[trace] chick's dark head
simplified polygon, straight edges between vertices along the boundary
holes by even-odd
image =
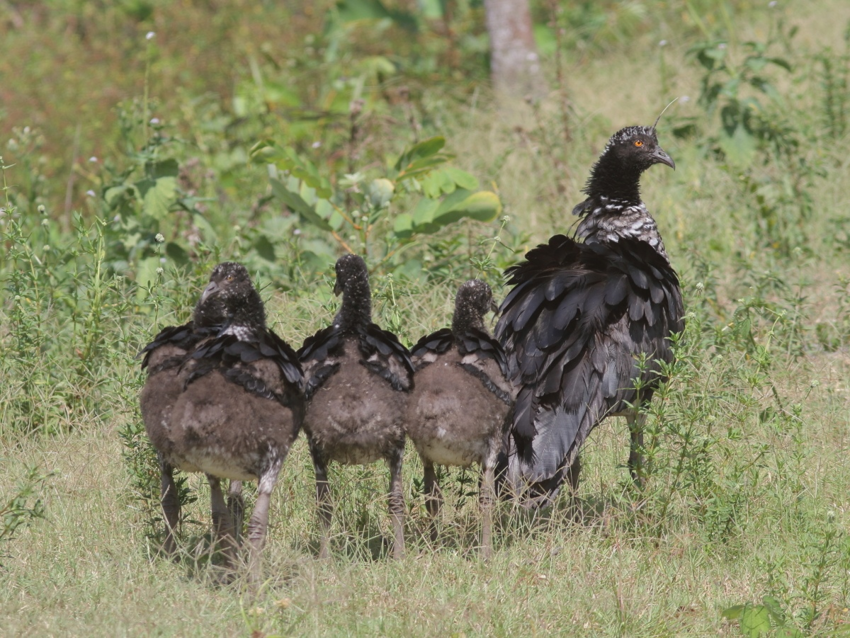
[[[493,300],[493,296],[490,286],[482,280],[472,279],[461,285],[456,295],[455,302],[455,309],[452,326],[454,334],[461,334],[469,328],[484,329],[483,317],[488,312],[497,310]]]
[[[204,290],[195,308],[194,321],[200,327],[228,324],[233,325],[242,325],[254,328],[261,328],[265,326],[265,315],[263,303],[252,283],[247,269],[242,265],[232,262],[223,262],[215,267],[211,274],[209,283]]]
[[[335,266],[336,280],[334,291],[336,295],[344,294],[353,284],[364,282],[368,282],[368,271],[365,262],[360,256],[353,254],[346,254],[338,259]]]

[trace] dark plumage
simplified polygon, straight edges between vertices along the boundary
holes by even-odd
[[[141,396],[141,407],[146,429],[163,462],[163,505],[170,534],[180,515],[170,476],[173,468],[206,473],[212,489],[212,514],[217,535],[225,540],[228,561],[232,560],[238,532],[222,497],[220,478],[229,478],[233,487],[237,481],[258,480],[257,502],[248,528],[253,560],[263,546],[267,526],[269,499],[283,462],[301,426],[304,417],[303,376],[295,352],[266,326],[263,304],[243,265],[228,262],[217,265],[194,311],[193,321],[185,326],[165,329],[143,351],[150,376]]]
[[[530,504],[548,503],[554,498],[569,468],[572,481],[577,479],[579,449],[592,429],[606,416],[628,415],[632,439],[629,463],[634,479],[640,480],[642,430],[629,406],[648,402],[659,379],[659,361],[672,361],[669,334],[683,329],[682,299],[677,276],[670,264],[655,223],[640,198],[639,179],[642,172],[657,162],[676,167],[657,142],[655,127],[626,127],[613,135],[594,167],[584,191],[588,197],[572,211],[581,218],[573,238],[557,235],[528,253],[524,262],[507,270],[512,289],[502,304],[495,335],[507,352],[510,378],[519,387],[511,428],[511,437],[506,438],[508,475],[517,491],[531,483]],[[640,372],[636,358],[645,355],[648,365]],[[641,377],[641,395],[634,390],[636,377]]]
[[[500,344],[486,332],[483,316],[494,307],[490,287],[481,280],[470,280],[463,284],[456,295],[455,310],[451,329],[443,329],[422,338],[411,350],[415,373],[415,386],[408,409],[407,433],[415,445],[425,467],[424,486],[428,511],[433,519],[438,514],[442,500],[434,468],[435,464],[467,467],[474,463],[481,464],[482,478],[479,497],[483,516],[481,545],[484,556],[489,557],[491,550],[492,507],[494,498],[494,472],[502,441],[502,433],[513,399],[513,389],[506,378],[507,370],[505,356]],[[436,527],[432,519],[432,538],[436,541]]]
[[[413,370],[408,351],[392,333],[383,330],[371,322],[371,298],[366,264],[358,255],[346,255],[337,260],[335,293],[343,295],[342,307],[331,325],[307,339],[298,354],[305,371],[308,404],[305,424],[316,475],[317,495],[322,531],[319,557],[328,557],[328,535],[332,513],[327,472],[329,462],[334,461],[345,464],[369,464],[383,457],[388,464],[391,472],[389,506],[395,532],[394,557],[401,558],[404,552],[403,521],[404,507],[401,480],[402,459],[404,446],[404,420],[408,393],[413,387]]]

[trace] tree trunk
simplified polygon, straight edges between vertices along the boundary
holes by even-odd
[[[496,92],[505,97],[539,97],[545,94],[547,90],[533,36],[532,25],[528,0],[484,0],[487,28],[490,39],[491,63],[491,77]]]

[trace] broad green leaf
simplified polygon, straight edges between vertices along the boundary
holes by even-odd
[[[276,256],[274,246],[266,236],[260,235],[254,243],[254,248],[259,256],[268,261],[274,263],[276,260]]]
[[[763,604],[770,614],[777,625],[783,624],[785,620],[785,615],[782,609],[780,602],[774,598],[766,595],[763,599]]]
[[[422,181],[422,186],[424,194],[430,198],[436,199],[445,194],[452,193],[455,189],[455,182],[447,171],[448,169],[432,170]]]
[[[201,237],[204,242],[208,244],[214,244],[218,239],[217,234],[207,219],[199,213],[194,213],[192,216],[194,226],[200,230]]]
[[[379,0],[343,0],[338,2],[336,7],[339,18],[343,23],[363,20],[389,18],[391,14]]]
[[[143,198],[143,209],[144,213],[160,221],[166,219],[170,210],[176,199],[176,177],[162,177],[155,180],[149,179],[145,179],[135,183],[138,189]]]
[[[412,177],[424,175],[430,172],[433,167],[444,163],[450,159],[447,155],[439,155],[435,156],[422,158],[410,163],[407,167],[399,176],[400,179],[407,179]]]
[[[759,72],[766,66],[768,62],[766,58],[759,56],[750,56],[745,61],[745,65],[749,68],[755,72]]]
[[[309,186],[315,189],[319,197],[328,198],[332,195],[329,181],[320,175],[315,166],[308,160],[301,157],[290,147],[280,147],[271,140],[258,141],[249,151],[249,158],[254,163],[272,164],[282,170],[289,171],[290,175],[303,181]]]
[[[747,605],[736,605],[722,611],[721,616],[724,618],[731,620],[740,619],[744,611],[747,607]]]
[[[323,230],[328,231],[332,230],[328,222],[319,215],[313,207],[308,204],[299,194],[288,189],[283,183],[271,177],[270,182],[273,194],[282,201],[305,222],[312,224]]]
[[[497,195],[488,191],[483,191],[471,194],[468,190],[459,189],[444,199],[433,216],[433,222],[443,226],[465,217],[484,222],[491,221],[497,217],[501,211],[501,203]]]
[[[438,136],[420,142],[405,150],[395,165],[396,169],[401,171],[417,160],[435,155],[445,146],[445,138]]]
[[[412,216],[406,213],[403,213],[396,216],[394,224],[394,234],[400,238],[405,239],[411,236],[413,232],[413,221]]]
[[[792,71],[792,66],[786,59],[780,58],[771,57],[766,59],[767,61],[775,65],[779,66],[783,68],[787,71]]]
[[[165,255],[176,264],[180,266],[186,265],[189,261],[189,255],[183,247],[174,242],[168,242],[165,247]]]
[[[123,185],[112,187],[107,189],[104,194],[104,200],[111,206],[113,206],[117,199],[124,195],[128,189],[132,189],[133,186]]]
[[[422,198],[417,204],[412,214],[412,221],[415,226],[423,226],[429,224],[433,221],[435,212],[437,211],[440,205],[440,201],[427,198]]]
[[[756,140],[746,129],[743,124],[739,124],[735,129],[734,133],[730,136],[724,132],[720,137],[719,144],[730,164],[740,167],[748,166],[752,161],[756,152]]]
[[[759,638],[769,632],[771,628],[768,609],[762,605],[753,605],[746,608],[743,612],[739,621],[742,632],[749,638]]]
[[[147,164],[145,169],[148,176],[154,179],[158,179],[162,177],[177,177],[179,172],[179,167],[178,163],[174,158]]]
[[[458,187],[469,190],[476,190],[479,186],[479,182],[474,176],[467,172],[454,167],[448,167],[443,170],[454,182]]]

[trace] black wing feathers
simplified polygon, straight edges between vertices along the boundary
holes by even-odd
[[[361,357],[360,363],[390,383],[395,390],[408,391],[413,388],[413,366],[408,349],[400,343],[395,335],[372,323],[362,328],[358,328],[354,333]],[[339,369],[340,362],[335,358],[343,356],[346,333],[337,326],[332,325],[319,331],[311,337],[307,338],[297,353],[299,360],[309,368],[305,392],[309,398]]]
[[[644,242],[622,238],[615,244],[579,243],[561,234],[530,251],[522,263],[507,270],[508,284],[515,286],[501,306],[496,336],[506,350],[509,378],[520,387],[512,425],[513,443],[524,464],[525,479],[542,482],[563,474],[563,461],[581,444],[593,426],[607,413],[620,411],[635,400],[632,381],[639,373],[634,357],[645,352],[650,360],[672,360],[668,335],[682,330],[682,302],[677,275],[665,258]],[[654,365],[648,374],[655,374]]]
[[[214,330],[206,329],[195,330],[192,321],[180,326],[172,326],[162,329],[135,357],[144,355],[141,366],[144,370],[149,364],[150,356],[154,350],[164,346],[173,346],[187,352],[193,348],[202,339],[214,334]],[[182,357],[174,357],[159,364],[156,370],[149,370],[149,374],[153,374],[167,368],[179,366],[184,361]]]
[[[295,387],[301,389],[303,381],[303,373],[295,351],[271,330],[253,331],[247,338],[239,339],[236,335],[228,334],[213,336],[201,342],[187,357],[195,363],[185,382],[186,386],[214,370],[219,368],[227,379],[260,396],[278,401],[287,406],[286,398],[269,389],[262,380],[251,374],[250,367],[242,367],[237,364],[251,364],[262,359],[271,361],[276,364],[286,382]]]

